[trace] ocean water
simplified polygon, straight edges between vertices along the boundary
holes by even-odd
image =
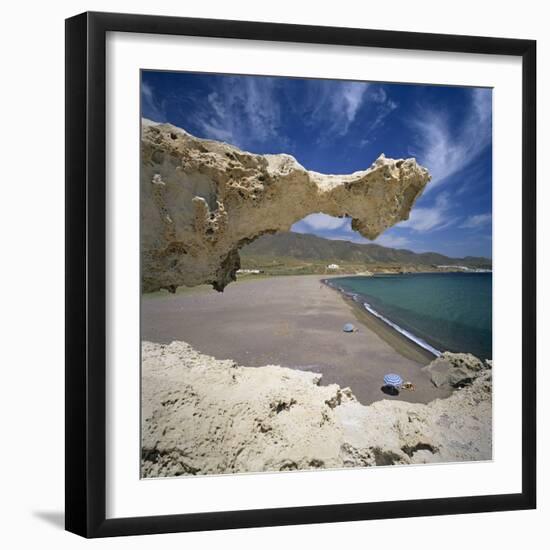
[[[418,344],[436,355],[444,351],[461,352],[469,352],[483,359],[492,358],[492,273],[425,273],[421,274],[383,275],[369,277],[345,277],[329,279],[328,283],[349,295],[366,309]]]

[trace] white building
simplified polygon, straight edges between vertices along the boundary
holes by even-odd
[[[255,269],[239,269],[238,271],[237,269],[237,274],[262,274],[263,272],[263,270]]]
[[[337,270],[341,268],[340,267],[338,264],[336,264],[332,263],[334,264],[329,264],[327,267],[327,269],[333,270]]]

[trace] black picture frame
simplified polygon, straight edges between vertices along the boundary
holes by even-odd
[[[66,426],[66,529],[83,537],[97,537],[331,522],[529,509],[536,505],[536,355],[536,41],[527,40],[265,23],[105,13],[83,13],[66,20]],[[316,506],[106,519],[105,509],[106,405],[106,282],[105,93],[106,89],[105,42],[108,31],[356,46],[519,56],[522,61],[522,236],[522,339],[522,489],[521,493],[434,499]]]

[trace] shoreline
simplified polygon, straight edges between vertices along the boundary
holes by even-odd
[[[493,273],[493,270],[472,270],[468,271],[460,270],[422,270],[418,271],[409,271],[401,272],[385,271],[363,272],[321,273],[268,273],[240,275],[236,280],[231,282],[231,285],[246,283],[250,281],[266,280],[270,279],[279,278],[308,277],[318,277],[320,281],[346,277],[362,277],[369,276],[378,277],[402,275],[402,276],[424,274],[460,274]],[[196,293],[213,290],[210,284],[205,283],[200,285],[190,286],[181,285],[177,287],[176,292],[171,292],[164,288],[162,289],[150,292],[141,292],[141,297],[147,299],[161,297],[167,297],[173,295]]]
[[[244,366],[280,365],[292,369],[322,374],[322,385],[338,384],[342,387],[351,387],[359,401],[365,405],[385,399],[422,403],[449,396],[451,392],[433,385],[428,375],[422,370],[433,358],[410,341],[377,319],[351,300],[343,300],[321,281],[326,277],[314,276],[277,277],[251,280],[227,287],[223,293],[209,290],[146,298],[142,302],[142,340],[165,344],[175,341],[185,341],[201,353],[221,360],[230,359]],[[389,396],[383,392],[383,377],[389,372],[396,372],[416,387],[414,392],[403,391],[397,396]],[[359,333],[347,334],[341,329],[348,322],[356,322],[360,327]]]
[[[341,296],[343,301],[350,306],[357,321],[373,332],[393,348],[397,353],[410,360],[421,362],[429,362],[440,356],[444,350],[438,350],[414,334],[404,329],[367,304],[369,308],[363,303],[355,299],[354,295],[339,287],[330,284],[330,279],[349,277],[363,277],[367,275],[359,273],[343,273],[337,275],[333,274],[271,275],[248,276],[237,279],[233,284],[239,284],[276,278],[297,277],[319,277],[319,282],[331,289]],[[176,294],[181,295],[198,294],[211,291],[210,285],[200,285],[195,287],[179,287]],[[155,292],[142,294],[142,298],[148,299],[166,297],[173,295],[167,291],[157,291]],[[396,275],[393,273],[376,273],[370,276]],[[464,273],[464,271],[440,271],[440,273]],[[413,273],[435,273],[422,271]],[[404,276],[410,273],[399,273]]]
[[[436,349],[426,342],[426,348],[419,343],[420,338],[411,333],[410,338],[406,331],[400,327],[392,321],[386,318],[373,308],[369,309],[360,301],[357,301],[354,296],[339,287],[334,286],[329,283],[328,278],[321,280],[323,284],[340,295],[345,302],[351,305],[357,319],[390,345],[399,353],[412,360],[421,362],[426,361],[430,362],[440,356],[442,351]],[[350,277],[348,274],[341,277]]]

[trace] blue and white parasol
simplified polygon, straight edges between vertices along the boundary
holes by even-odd
[[[400,387],[403,382],[402,377],[397,374],[388,374],[384,376],[384,384],[388,386],[399,387]]]

